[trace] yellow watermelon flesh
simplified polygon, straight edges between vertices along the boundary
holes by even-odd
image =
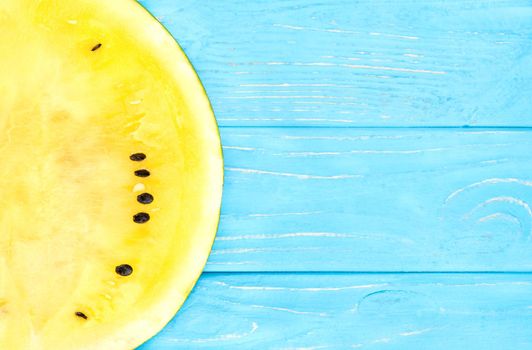
[[[2,158],[0,193],[3,203],[0,214],[0,349],[94,349],[117,350],[134,348],[152,336],[170,320],[186,297],[204,266],[214,238],[219,217],[223,172],[219,134],[209,102],[197,77],[182,51],[161,25],[133,0],[2,0],[0,4],[0,146]]]

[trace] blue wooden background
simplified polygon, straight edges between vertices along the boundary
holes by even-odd
[[[143,4],[171,31],[188,55],[204,83],[220,125],[225,161],[226,181],[219,232],[207,268],[181,311],[159,335],[142,346],[141,350],[206,348],[216,349],[532,349],[532,0],[278,0],[260,1],[238,0],[141,0]]]

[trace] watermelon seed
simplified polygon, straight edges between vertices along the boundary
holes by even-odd
[[[146,159],[146,155],[143,153],[135,153],[130,155],[130,159],[133,161],[141,161],[145,159]]]
[[[133,217],[133,221],[136,223],[143,224],[141,223],[146,223],[150,218],[149,214],[144,212],[142,212],[135,214]]]
[[[148,204],[152,203],[154,198],[153,197],[151,194],[147,193],[142,193],[137,196],[137,201],[140,203],[144,204]]]
[[[91,50],[91,51],[95,51],[99,49],[102,45],[103,44],[99,43],[98,44],[94,46]]]
[[[148,170],[144,169],[139,169],[141,170],[135,170],[134,174],[139,177],[146,177],[150,176],[150,172]]]
[[[89,318],[82,312],[78,312],[80,311],[76,312],[75,313],[76,316],[84,319],[86,320]]]
[[[126,264],[123,264],[115,267],[115,272],[121,276],[128,276],[132,274],[133,270],[133,269],[130,265]]]

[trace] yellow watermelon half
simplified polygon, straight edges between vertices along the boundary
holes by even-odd
[[[218,129],[207,97],[193,69],[171,35],[134,0],[0,0],[0,152],[1,156],[0,193],[3,203],[0,209],[0,350],[31,349],[98,349],[109,350],[132,349],[150,338],[172,318],[197,280],[209,254],[218,224],[223,178],[222,157]]]

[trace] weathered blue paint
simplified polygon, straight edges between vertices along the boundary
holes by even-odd
[[[404,129],[299,128],[221,128],[225,159],[225,188],[219,233],[207,267],[210,271],[532,271],[532,130]]]
[[[204,82],[220,125],[225,156],[226,180],[219,234],[204,275],[178,315],[160,334],[143,346],[141,350],[206,348],[215,349],[532,349],[532,102],[532,2],[528,0],[469,1],[455,0],[338,0],[208,1],[140,0],[180,42]]]
[[[306,0],[289,0],[250,1],[244,0],[206,1],[142,0],[143,4],[153,12],[180,42],[202,78],[221,125],[335,125],[339,126],[442,125],[532,125],[532,113],[529,107],[529,98],[532,94],[532,7],[529,0],[473,1],[455,0],[357,0],[312,1]]]
[[[360,274],[208,274],[204,275],[178,315],[157,337],[147,343],[141,350],[202,349],[392,349],[416,350],[437,349],[481,349],[528,350],[532,348],[532,308],[531,304],[532,278],[527,274]]]

